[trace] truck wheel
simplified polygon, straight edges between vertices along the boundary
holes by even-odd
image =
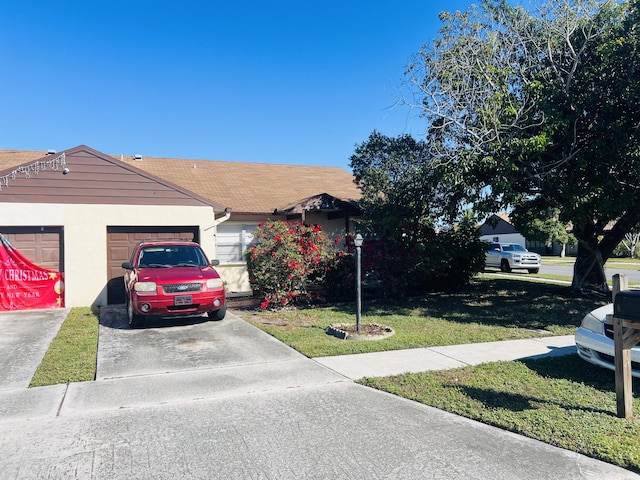
[[[539,273],[539,268],[532,268],[527,271],[531,274],[535,274]]]
[[[500,268],[502,272],[509,273],[511,272],[511,268],[508,262],[508,260],[504,259],[501,262]]]
[[[217,310],[208,312],[208,317],[213,320],[219,321],[224,319],[227,310],[227,306],[226,305],[221,308]]]
[[[131,328],[140,328],[144,326],[145,320],[143,316],[136,314],[134,310],[131,302],[129,296],[127,296],[126,299],[127,314],[128,318],[128,323]]]

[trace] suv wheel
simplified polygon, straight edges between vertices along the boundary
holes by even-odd
[[[126,299],[127,314],[128,320],[128,324],[133,328],[140,328],[144,326],[145,321],[144,317],[134,312],[132,303],[129,296],[127,296]]]
[[[511,268],[509,265],[508,260],[504,259],[501,262],[500,268],[502,272],[509,273],[511,272]]]
[[[213,311],[209,311],[207,314],[210,319],[218,321],[223,320],[226,314],[227,309],[226,305],[221,308],[217,310]]]

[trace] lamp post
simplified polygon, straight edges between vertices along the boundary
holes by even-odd
[[[363,242],[363,237],[359,233],[355,236],[354,242],[356,249],[356,329],[357,333],[360,333],[361,309],[361,249]]]

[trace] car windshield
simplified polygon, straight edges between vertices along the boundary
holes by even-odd
[[[504,251],[526,251],[526,249],[520,245],[518,244],[513,244],[509,245],[504,245],[503,248]]]
[[[143,248],[140,254],[138,262],[138,267],[155,268],[166,268],[182,266],[206,266],[207,262],[206,258],[200,248],[196,246],[182,245],[173,245],[171,246],[155,246]]]

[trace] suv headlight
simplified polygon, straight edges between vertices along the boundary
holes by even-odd
[[[157,287],[155,282],[136,282],[134,285],[134,290],[137,292],[155,292],[157,288]]]
[[[223,280],[220,278],[211,278],[206,281],[206,285],[208,289],[220,288],[223,287]]]
[[[599,334],[603,334],[603,326],[601,321],[591,313],[588,313],[583,319],[581,325],[584,328],[592,332]]]

